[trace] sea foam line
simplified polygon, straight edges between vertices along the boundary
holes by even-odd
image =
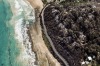
[[[33,17],[34,17],[34,18],[31,19],[31,21],[34,21],[35,20],[35,16],[34,16],[34,12],[32,12],[33,16],[32,15],[30,16],[31,11],[33,11],[35,10],[31,9],[32,8],[28,6],[30,5],[28,5],[22,0],[14,0],[15,8],[16,10],[14,11],[16,11],[14,15],[14,16],[13,20],[14,18],[13,22],[15,19],[15,28],[16,38],[18,41],[19,42],[18,45],[21,46],[22,49],[20,53],[19,57],[18,57],[21,62],[25,62],[25,66],[38,66],[34,64],[36,60],[36,57],[34,52],[32,52],[31,43],[30,41],[29,43],[29,37],[27,33],[27,29],[28,31],[27,26],[29,26],[29,21],[30,17]],[[19,17],[20,16],[20,18],[16,18]]]

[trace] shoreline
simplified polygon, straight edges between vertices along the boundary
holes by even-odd
[[[43,8],[39,8],[41,9],[38,8],[42,6],[40,5],[38,5],[34,6],[34,5],[35,4],[31,2],[30,4],[33,5],[32,7],[37,9],[40,10],[35,12],[37,12],[36,15],[37,19],[36,17],[36,22],[32,25],[30,26],[32,26],[30,30],[31,38],[33,43],[33,47],[34,53],[35,51],[38,59],[38,61],[40,66],[49,66],[47,65],[52,66],[61,66],[59,62],[58,63],[57,59],[54,58],[54,57],[48,49],[49,48],[47,48],[42,36],[42,30],[40,25],[40,21],[39,14],[41,11],[39,11]],[[39,6],[37,7],[35,6]],[[29,1],[30,0],[28,0],[28,1]]]
[[[28,29],[27,32],[27,33],[29,37],[29,42],[31,42],[31,47],[32,51],[36,54],[36,53],[33,48],[33,42],[31,36],[30,30],[31,30],[30,26],[26,28]],[[36,57],[35,65],[38,65],[38,60],[37,62],[38,58],[37,60],[37,54]]]
[[[32,62],[30,61],[34,61],[34,59],[29,61],[28,61],[30,57],[29,56],[26,51],[25,45],[26,46],[23,41],[24,39],[22,34],[23,34],[21,30],[25,29],[26,31],[27,29],[27,32],[29,39],[28,39],[30,43],[31,41],[31,46],[29,45],[31,48],[32,52],[30,53],[33,53],[34,51],[35,56],[35,60],[38,60],[34,62],[34,64],[30,65],[31,66],[36,66],[34,65],[35,63],[37,65],[39,62],[40,66],[48,66],[46,65],[55,66],[60,66],[60,63],[55,59],[46,46],[44,41],[42,37],[42,33],[40,24],[39,19],[40,21],[39,17],[40,9],[41,11],[42,7],[37,8],[35,8],[39,10],[38,15],[36,12],[36,18],[37,16],[36,21],[33,26],[29,28],[27,27],[28,28],[22,27],[21,23],[22,25],[22,22],[23,18],[19,19],[17,18],[15,21],[16,16],[21,14],[22,10],[23,12],[22,5],[19,4],[19,0],[17,3],[18,6],[16,6],[18,8],[15,8],[15,4],[16,3],[12,3],[16,1],[13,1],[9,0],[10,4],[13,14],[13,16],[11,22],[10,23],[14,26],[12,27],[17,27],[15,28],[16,32],[15,30],[15,36],[19,44],[18,43],[18,47],[20,51],[19,57],[18,55],[17,59],[18,61],[19,62],[23,65],[21,66],[25,65],[28,66],[26,65]],[[31,31],[35,30],[36,32],[36,34],[35,34]],[[26,3],[29,5],[30,5],[28,2]],[[34,35],[35,38],[33,38]],[[28,49],[29,51],[31,50],[29,49]],[[26,2],[25,0],[24,2]],[[22,17],[21,15],[20,17]],[[33,8],[34,10],[34,7]],[[37,41],[38,40],[40,41]],[[20,59],[21,58],[23,59]]]
[[[28,15],[30,12],[30,10],[29,12],[27,8],[31,8],[30,9],[32,8],[30,7],[25,8],[27,9],[27,11],[25,10],[27,13],[27,15],[25,14],[26,15],[21,15],[22,11],[23,11],[23,7],[26,7],[28,4],[28,6],[30,5],[25,2],[26,1],[21,1],[23,4],[20,5],[19,0],[13,0],[15,1],[9,0],[9,1],[11,8],[11,9],[13,13],[13,15],[10,23],[12,23],[10,24],[14,27],[15,31],[15,35],[14,36],[17,42],[18,42],[17,47],[19,48],[20,52],[18,53],[21,53],[17,56],[16,61],[18,61],[18,63],[21,63],[21,66],[28,66],[26,65],[31,66],[38,66],[36,65],[35,64],[36,58],[34,57],[36,57],[34,52],[32,51],[31,50],[31,44],[27,35],[25,32],[27,32],[27,28],[26,28],[24,24],[23,26],[23,21],[24,17],[28,16]]]

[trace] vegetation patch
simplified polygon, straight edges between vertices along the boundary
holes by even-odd
[[[44,15],[45,24],[46,26],[48,35],[50,36],[57,50],[66,60],[70,65],[71,66],[89,66],[87,65],[95,66],[99,66],[100,64],[100,33],[100,10],[97,10],[96,6],[94,5],[87,4],[79,5],[73,5],[75,6],[68,4],[69,5],[52,4],[50,6],[46,8]]]

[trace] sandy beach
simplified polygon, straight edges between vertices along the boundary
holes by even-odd
[[[36,65],[43,66],[61,66],[59,62],[54,57],[50,52],[46,46],[46,45],[43,39],[42,34],[40,23],[40,20],[39,15],[43,7],[43,4],[41,0],[13,0],[15,1],[9,0],[13,14],[12,20],[10,22],[15,28],[15,36],[18,41],[18,45],[17,45],[20,51],[20,53],[17,58],[16,58],[18,62],[22,64],[21,66],[38,66]],[[22,23],[23,25],[23,21],[24,17],[26,20],[30,20],[30,18],[32,22],[33,20],[33,22],[29,28],[29,25],[27,25],[28,21],[26,24],[26,25],[23,26]],[[22,13],[24,9],[24,15],[23,17]],[[28,15],[31,13],[32,15],[32,17]],[[21,4],[22,3],[24,4]],[[24,41],[26,42],[23,42]]]
[[[38,63],[40,66],[61,66],[59,62],[55,59],[46,46],[45,42],[44,41],[42,36],[42,32],[40,24],[40,18],[36,18],[36,22],[32,25],[31,25],[30,29],[30,33],[33,43],[32,41],[33,45],[33,50],[36,54],[37,55]],[[34,8],[39,10],[37,11],[36,12],[36,17],[39,17],[39,14],[43,7],[43,4],[41,0],[28,0],[32,6]]]

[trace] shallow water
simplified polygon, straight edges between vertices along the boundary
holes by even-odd
[[[27,27],[29,23],[30,22],[34,22],[35,18],[34,20],[35,16],[34,15],[34,10],[22,0],[0,0],[0,66],[36,66],[35,63],[36,59],[35,54],[32,50],[31,47],[31,42],[29,42],[29,38],[27,32]],[[14,9],[10,8],[13,6],[14,7],[16,12],[15,13],[11,13],[13,12],[12,10]],[[30,16],[30,12],[31,14],[32,15],[32,13],[31,12],[33,11],[33,15],[34,16]],[[32,18],[32,19],[29,18],[33,17]]]
[[[8,4],[7,0],[0,0],[0,66],[20,66],[18,62],[17,64],[16,58],[19,53],[19,51],[16,45],[17,45],[17,43],[14,37],[14,29],[12,25],[9,24],[11,23],[9,23],[12,16],[13,15],[11,11],[9,3]]]

